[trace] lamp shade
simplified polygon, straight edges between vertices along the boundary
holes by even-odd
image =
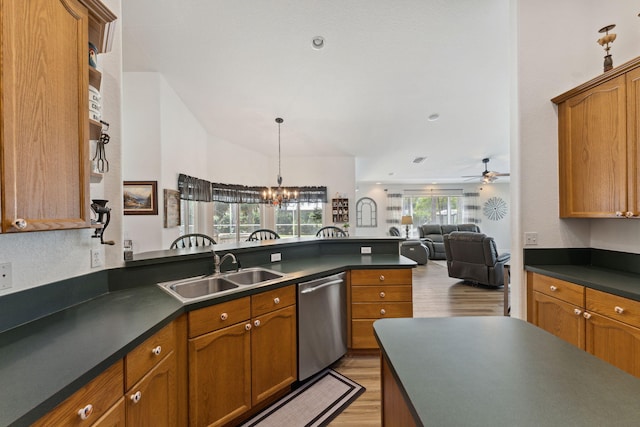
[[[404,225],[412,225],[413,223],[413,221],[412,216],[406,215],[408,216],[402,216],[401,220],[401,224]]]

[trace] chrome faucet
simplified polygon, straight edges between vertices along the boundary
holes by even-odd
[[[214,252],[214,273],[219,273],[221,272],[220,268],[224,261],[229,257],[232,259],[232,264],[235,264],[237,272],[239,269],[239,264],[236,257],[233,253],[227,253],[221,257]]]

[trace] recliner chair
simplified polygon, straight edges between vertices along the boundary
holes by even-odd
[[[454,231],[443,236],[449,277],[457,278],[469,282],[496,287],[504,286],[504,266],[510,259],[510,253],[498,254],[494,239],[482,233]]]

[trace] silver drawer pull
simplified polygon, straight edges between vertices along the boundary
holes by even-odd
[[[273,299],[274,303],[275,305],[276,303],[276,305],[280,303],[280,299],[281,298],[277,297]]]
[[[380,281],[384,281],[385,280],[385,276],[384,275],[380,275],[379,279]]]
[[[130,396],[131,401],[135,404],[137,404],[141,399],[141,393],[142,392],[138,391],[136,392]]]
[[[550,288],[551,291],[553,292],[557,291],[557,287],[553,285],[551,285]]]
[[[382,290],[379,294],[380,298],[384,298],[386,297],[386,293],[383,291]]]
[[[224,321],[228,319],[228,314],[225,312],[221,314],[220,317],[221,320]]]
[[[586,312],[585,313],[584,311],[583,316],[586,319],[590,319],[592,315],[590,313]]]
[[[156,355],[154,356],[159,356],[161,353],[162,349],[160,345],[159,345],[152,349],[152,354]]]
[[[251,330],[252,326],[249,322],[248,324],[245,325],[245,330],[247,331]]]
[[[386,310],[385,309],[381,309],[380,312],[381,315],[385,315],[386,314]]]
[[[254,322],[254,326],[257,327],[259,327],[261,325],[261,321],[259,320],[255,320]]]
[[[28,225],[26,220],[21,218],[17,218],[14,222],[13,224],[17,229],[22,230],[26,228],[27,226]]]
[[[617,305],[614,309],[614,311],[618,314],[623,314],[624,310],[622,307],[618,306]]]
[[[581,316],[582,312],[580,309],[576,308],[574,310],[574,314],[579,316],[580,314]]]

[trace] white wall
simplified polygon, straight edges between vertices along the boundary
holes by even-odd
[[[490,220],[480,212],[477,216],[480,220],[479,226],[482,232],[494,238],[499,252],[509,252],[511,239],[510,226],[510,218],[512,214],[512,206],[510,200],[510,184],[502,183],[495,183],[487,185],[465,184],[431,185],[424,186],[412,185],[380,185],[359,183],[356,201],[363,197],[369,197],[376,201],[378,212],[378,228],[356,228],[356,234],[360,236],[381,236],[388,235],[389,226],[386,222],[387,214],[387,194],[384,190],[401,193],[406,189],[431,191],[440,188],[452,188],[461,189],[465,192],[476,192],[480,194],[477,201],[482,208],[490,197],[499,197],[507,203],[507,216],[501,220],[495,221]],[[418,234],[416,228],[417,224],[414,224],[410,237],[417,238]],[[400,230],[404,233],[404,229]]]
[[[511,143],[518,146],[521,167],[518,192],[521,201],[519,207],[520,223],[515,241],[523,248],[523,231],[538,231],[540,248],[571,247],[591,247],[640,253],[640,221],[622,220],[610,220],[558,219],[558,198],[557,109],[550,99],[601,74],[603,70],[603,48],[595,42],[600,36],[598,30],[606,25],[614,23],[618,26],[613,30],[618,36],[611,49],[615,67],[639,55],[640,25],[637,5],[627,0],[614,0],[603,2],[592,0],[567,0],[560,2],[552,0],[513,0],[512,4],[517,6],[518,41],[517,66],[519,121],[519,138]],[[522,294],[523,278],[521,256],[511,260],[513,269],[512,296],[518,303],[512,309],[512,313],[520,318],[524,316],[526,302]]]

